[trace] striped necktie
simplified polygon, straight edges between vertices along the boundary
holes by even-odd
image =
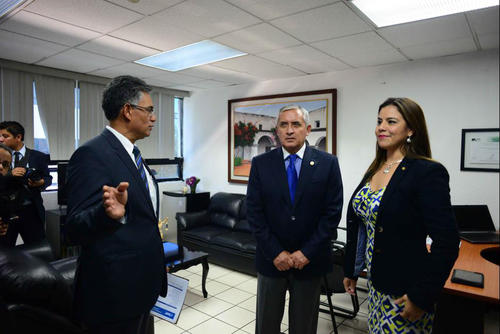
[[[21,158],[21,153],[17,151],[15,152],[14,153],[15,157],[14,164],[14,168],[17,167],[19,167]]]
[[[149,186],[148,181],[146,175],[146,171],[143,162],[139,149],[135,146],[134,145],[133,152],[135,159],[136,164],[138,168],[138,170],[145,185],[147,190],[149,191]]]

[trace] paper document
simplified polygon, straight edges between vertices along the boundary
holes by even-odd
[[[167,274],[168,278],[168,290],[166,298],[159,296],[159,297],[154,307],[152,308],[151,313],[152,314],[170,322],[175,324],[177,321],[181,311],[185,298],[188,286],[189,281],[185,279],[171,274]]]

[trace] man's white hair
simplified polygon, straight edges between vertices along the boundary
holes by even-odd
[[[304,108],[298,105],[288,105],[283,107],[279,110],[278,117],[279,120],[279,115],[284,112],[290,110],[298,110],[302,117],[307,127],[310,123],[309,112]]]

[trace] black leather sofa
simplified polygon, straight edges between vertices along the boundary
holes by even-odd
[[[256,275],[255,260],[256,242],[246,218],[246,202],[245,195],[220,192],[211,197],[208,209],[199,212],[177,213],[176,218],[178,226],[178,244],[193,250],[199,250],[209,254],[208,260],[213,263],[248,274]]]
[[[77,257],[65,258],[53,262],[53,254],[48,241],[44,240],[35,244],[19,246],[11,249],[0,247],[0,333],[10,333],[21,334],[28,333],[51,334],[55,333],[62,334],[77,334],[88,333],[87,329],[72,319],[72,311],[73,297],[72,293]],[[154,334],[154,320],[150,315],[148,327],[148,334]]]

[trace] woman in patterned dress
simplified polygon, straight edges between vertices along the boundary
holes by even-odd
[[[377,139],[376,156],[350,200],[347,215],[347,237],[344,286],[347,292],[354,293],[358,276],[363,269],[367,269],[369,293],[369,313],[368,326],[370,333],[431,333],[436,300],[458,255],[459,238],[449,196],[449,176],[444,166],[431,159],[431,152],[424,115],[419,105],[408,98],[389,98],[379,107],[378,118],[375,134]],[[433,240],[429,253],[426,247],[427,235]]]

